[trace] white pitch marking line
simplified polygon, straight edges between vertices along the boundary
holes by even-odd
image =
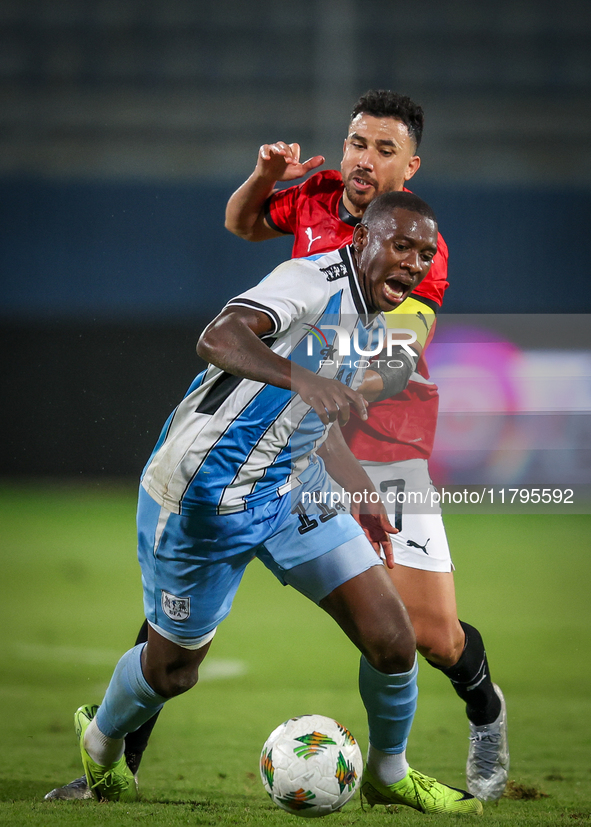
[[[16,653],[22,658],[27,660],[50,661],[65,663],[74,663],[99,666],[104,665],[110,665],[114,667],[122,653],[112,650],[37,644],[21,643],[15,647]],[[219,680],[243,676],[248,671],[246,662],[241,660],[221,659],[210,658],[205,660],[200,669],[200,681]]]

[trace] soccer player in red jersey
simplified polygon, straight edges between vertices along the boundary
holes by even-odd
[[[390,504],[390,520],[400,531],[392,537],[396,564],[389,572],[411,616],[417,638],[417,648],[427,661],[447,675],[458,695],[465,701],[470,725],[470,747],[467,765],[468,790],[484,801],[500,798],[506,783],[509,763],[504,700],[499,688],[492,683],[483,642],[477,629],[458,619],[451,558],[440,510],[421,506],[412,508],[413,499],[426,502],[432,489],[427,463],[434,441],[438,403],[437,389],[430,379],[423,352],[433,335],[437,311],[447,287],[447,245],[439,234],[437,253],[428,276],[400,307],[386,315],[389,327],[411,330],[416,334],[416,357],[403,367],[397,384],[379,372],[368,371],[362,390],[371,403],[367,422],[355,417],[344,430],[345,438],[377,489]],[[293,257],[305,257],[350,243],[353,231],[373,197],[390,190],[402,190],[421,166],[417,152],[423,129],[423,110],[408,98],[382,89],[362,96],[353,108],[340,170],[319,170],[298,185],[275,191],[276,183],[293,181],[321,166],[325,159],[319,155],[301,163],[299,144],[279,142],[261,146],[254,172],[229,199],[226,212],[226,228],[249,241],[261,241],[288,233],[294,235]]]

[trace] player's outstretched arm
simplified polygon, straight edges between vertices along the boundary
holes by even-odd
[[[231,374],[294,391],[300,395],[304,401],[312,407],[325,425],[338,420],[342,425],[348,421],[351,407],[355,408],[362,419],[367,419],[366,402],[360,394],[338,381],[321,377],[273,352],[260,338],[274,330],[272,320],[265,312],[242,306],[226,307],[207,327],[197,344],[197,353],[201,358]]]
[[[279,181],[289,181],[297,179],[324,163],[324,156],[315,156],[304,162],[300,162],[300,146],[296,143],[289,144],[279,141],[271,144],[266,144],[260,147],[255,168],[251,176],[231,195],[226,208],[225,227],[231,232],[248,241],[260,241],[279,236],[283,234],[269,226],[264,217],[264,205],[272,193],[275,185]]]
[[[390,524],[386,509],[371,480],[345,442],[339,426],[337,422],[331,427],[326,440],[317,452],[323,458],[329,475],[350,494],[359,493],[359,503],[352,499],[351,506],[351,514],[362,527],[368,539],[378,554],[383,553],[388,568],[394,568],[394,557],[389,534],[397,533],[397,529]]]

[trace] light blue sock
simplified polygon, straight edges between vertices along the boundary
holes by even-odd
[[[96,723],[100,731],[108,737],[117,739],[124,738],[129,732],[133,732],[160,710],[167,699],[157,694],[149,685],[144,677],[141,666],[141,654],[145,644],[139,644],[124,654],[117,664],[103,700],[96,715]]]
[[[391,675],[378,672],[362,655],[359,676],[359,686],[361,697],[367,711],[369,728],[369,740],[371,745],[385,753],[395,754],[404,752],[416,709],[418,692],[417,683],[418,664],[416,659],[413,667],[409,672]]]

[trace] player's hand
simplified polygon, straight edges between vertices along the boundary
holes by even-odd
[[[365,497],[362,502],[358,503],[351,502],[351,514],[363,529],[365,534],[378,556],[383,556],[388,568],[394,568],[394,557],[390,534],[399,533],[397,529],[390,524],[385,507],[381,499],[377,503],[365,502]]]
[[[257,161],[257,170],[260,175],[274,181],[288,181],[300,178],[312,170],[323,164],[326,159],[322,156],[318,155],[300,163],[300,145],[296,143],[289,144],[279,141],[274,143],[261,145]]]
[[[296,372],[296,365],[292,365],[292,387],[307,404],[311,406],[325,425],[337,421],[343,426],[349,420],[351,407],[355,408],[362,421],[367,419],[367,406],[364,398],[358,393],[339,381],[318,376],[306,370]]]

